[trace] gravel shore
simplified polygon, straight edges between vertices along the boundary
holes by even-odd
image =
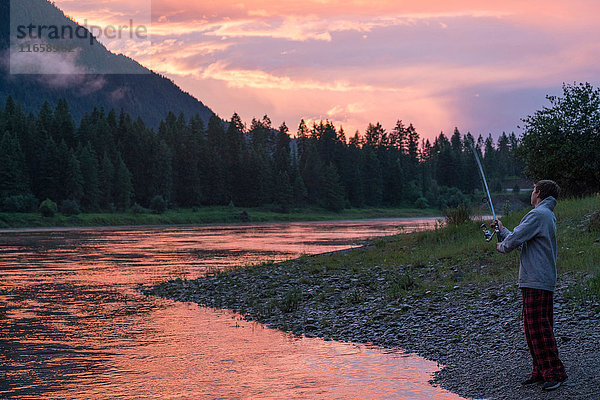
[[[457,284],[453,289],[423,290],[402,278],[404,268],[421,275],[427,275],[427,266],[397,266],[394,270],[377,266],[355,269],[350,266],[307,276],[305,264],[311,260],[253,267],[209,276],[190,281],[176,280],[145,289],[145,293],[183,301],[195,302],[204,306],[229,309],[240,313],[248,320],[256,320],[272,328],[290,331],[296,334],[333,340],[372,344],[387,348],[400,348],[439,363],[443,368],[433,376],[431,383],[442,387],[467,398],[484,399],[600,399],[600,304],[596,299],[576,304],[566,293],[582,276],[561,274],[555,296],[555,332],[561,358],[566,367],[569,378],[562,387],[552,392],[543,392],[539,385],[523,387],[519,383],[529,376],[531,362],[522,327],[520,291],[514,282]]]

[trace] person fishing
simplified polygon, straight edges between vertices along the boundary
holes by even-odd
[[[557,346],[553,331],[553,298],[557,277],[557,265],[556,219],[553,211],[556,206],[560,188],[553,180],[542,180],[535,183],[530,201],[534,209],[525,215],[518,226],[511,232],[498,220],[496,221],[498,236],[497,250],[501,253],[508,253],[516,249],[521,250],[518,282],[522,292],[524,329],[527,343],[532,357],[533,366],[532,375],[521,384],[526,385],[543,382],[542,389],[548,391],[556,389],[567,379],[565,368],[559,357]]]

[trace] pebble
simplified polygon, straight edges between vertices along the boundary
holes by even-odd
[[[230,309],[237,312],[244,310],[244,319],[262,322],[273,328],[288,329],[294,334],[333,340],[372,344],[387,348],[402,349],[439,363],[443,368],[435,374],[430,382],[467,398],[506,399],[600,399],[600,322],[597,311],[598,299],[577,305],[566,294],[568,287],[576,285],[578,277],[561,275],[555,296],[555,331],[561,357],[570,379],[557,392],[543,393],[539,387],[521,387],[518,383],[530,374],[531,361],[523,333],[520,292],[515,284],[507,283],[472,284],[463,282],[449,291],[441,292],[416,290],[403,293],[397,298],[390,298],[386,290],[389,274],[382,266],[369,271],[374,275],[368,280],[345,269],[337,269],[328,276],[317,279],[302,279],[302,269],[283,272],[276,264],[200,278],[194,281],[177,280],[160,284],[144,292],[183,301],[194,301],[204,306]],[[274,271],[264,271],[259,268],[270,268]],[[233,276],[237,287],[231,285]]]

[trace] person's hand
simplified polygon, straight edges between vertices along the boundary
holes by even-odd
[[[500,248],[501,242],[497,242],[499,243],[496,243],[497,251],[500,251]]]
[[[502,231],[503,227],[503,225],[500,220],[495,220],[492,224],[492,226],[496,226],[498,227],[498,231]]]

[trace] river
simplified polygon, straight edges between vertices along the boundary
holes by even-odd
[[[248,265],[337,250],[360,245],[364,239],[431,227],[436,219],[381,219],[383,220],[251,224],[212,226],[33,229],[0,231],[0,398],[21,399],[460,399],[455,395],[427,383],[438,365],[414,355],[357,344],[298,337],[243,320],[234,313],[142,295],[138,287],[179,277],[196,278],[207,271],[234,265]]]

